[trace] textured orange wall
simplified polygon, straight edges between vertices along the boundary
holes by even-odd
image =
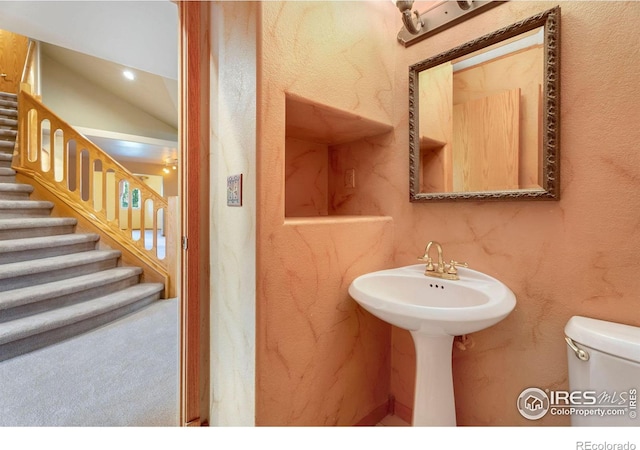
[[[429,239],[442,242],[446,257],[468,262],[470,266],[503,280],[514,292],[518,301],[515,311],[500,324],[471,336],[475,345],[465,351],[454,349],[453,362],[458,423],[462,425],[568,425],[568,419],[548,416],[534,423],[521,417],[514,406],[520,392],[528,387],[568,389],[566,353],[563,330],[571,315],[583,315],[640,326],[640,278],[636,274],[640,266],[640,153],[636,150],[640,137],[640,65],[639,2],[515,2],[507,3],[399,53],[396,83],[397,117],[397,149],[407,149],[405,102],[402,93],[407,91],[407,77],[400,68],[560,4],[561,10],[561,200],[557,202],[441,203],[408,205],[396,216],[396,265],[411,264]],[[400,403],[412,406],[414,360],[413,347],[408,333],[394,328],[391,389]],[[398,185],[406,184],[405,173],[397,172]]]
[[[364,9],[356,3],[328,2],[261,2],[259,52],[262,62],[259,74],[258,113],[257,290],[256,425],[353,425],[387,402],[390,382],[390,327],[361,310],[347,293],[350,282],[359,274],[391,265],[393,248],[393,223],[390,217],[327,217],[328,208],[329,150],[316,152],[313,145],[289,139],[289,169],[285,169],[286,93],[390,126],[392,111],[393,50],[396,42],[387,40],[386,33],[371,37],[371,29],[391,29],[392,25],[384,14],[389,5],[375,4]],[[285,178],[292,184],[305,179],[293,189],[307,189],[310,208],[299,208],[303,201],[292,201],[285,221]],[[294,215],[307,215],[315,213],[316,217],[293,219]],[[323,208],[312,207],[317,202],[324,203]],[[324,177],[324,188],[318,178]]]
[[[390,328],[361,310],[347,294],[348,285],[357,275],[382,268],[412,264],[430,239],[442,242],[446,255],[502,280],[517,294],[518,306],[506,320],[487,330],[471,335],[474,345],[465,351],[453,350],[453,365],[459,425],[568,425],[568,419],[549,417],[531,423],[520,416],[514,405],[524,387],[568,388],[564,327],[570,316],[578,314],[640,326],[638,309],[640,253],[640,154],[636,149],[640,136],[637,120],[640,114],[640,34],[640,2],[509,2],[406,49],[394,41],[402,22],[391,2],[261,2],[258,107],[257,264],[256,425],[295,425],[354,424],[393,394],[401,405],[412,408],[414,361],[413,345],[407,332]],[[469,202],[411,204],[408,200],[408,66],[418,61],[560,4],[561,8],[561,200],[557,202]],[[379,219],[337,220],[333,218],[284,220],[285,91],[394,126],[396,131],[375,142],[359,143],[331,166],[356,168],[356,190],[340,203],[340,213],[378,215]]]

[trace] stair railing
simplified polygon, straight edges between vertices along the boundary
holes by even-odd
[[[36,96],[40,95],[40,69],[39,65],[40,55],[40,46],[38,41],[29,40],[27,54],[21,78],[20,90],[25,90],[31,94]]]
[[[19,94],[18,133],[19,157],[14,159],[14,169],[34,179],[102,231],[156,271],[165,282],[166,292],[169,288],[166,251],[158,245],[158,232],[164,230],[164,223],[168,213],[167,201],[143,182],[26,91],[22,89]]]

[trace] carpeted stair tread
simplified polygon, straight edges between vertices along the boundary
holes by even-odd
[[[1,247],[0,256],[0,266],[7,264],[30,261],[35,260],[96,250],[97,246],[97,240],[89,239],[80,239],[58,240],[55,238],[62,237],[74,237],[75,233],[69,233],[50,236],[37,236],[50,242],[28,243],[29,247],[22,243],[24,247],[20,249],[14,249],[7,247]],[[0,244],[4,244],[14,242],[10,239],[5,240],[0,240]],[[34,284],[40,284],[40,280],[34,280]],[[0,291],[6,290],[0,286]]]
[[[27,184],[15,183],[0,183],[0,192],[28,193],[27,194],[32,193],[34,189],[32,185]],[[0,161],[1,159],[1,153],[0,155]]]
[[[70,246],[78,244],[91,243],[95,244],[99,239],[99,235],[90,233],[88,234],[70,234],[54,236],[47,236],[17,239],[0,241],[0,256],[10,253],[23,252],[27,252],[35,250],[42,251],[47,248],[53,248],[66,246]]]
[[[43,201],[23,199],[0,199],[0,217],[6,218],[41,217],[45,216],[48,217],[54,205],[48,201]]]
[[[57,281],[50,282],[35,286],[30,286],[3,292],[0,296],[0,311],[23,306],[47,300],[54,297],[69,296],[76,293],[124,280],[130,277],[142,275],[142,269],[138,267],[117,267],[111,269]]]
[[[48,201],[32,200],[4,200],[0,199],[0,211],[6,209],[6,210],[25,209],[50,209],[54,207],[53,203]]]
[[[13,183],[0,183],[0,199],[6,199],[9,197],[14,198],[18,198],[18,196],[28,197],[33,191],[33,187],[29,184]]]
[[[0,281],[19,277],[23,277],[31,275],[40,275],[48,272],[59,271],[70,268],[82,268],[90,264],[120,258],[120,252],[115,250],[95,250],[66,255],[58,256],[29,261],[12,263],[0,265]]]
[[[7,168],[11,168],[13,161],[13,155],[10,153],[5,153],[0,151],[0,167]]]
[[[13,169],[5,167],[0,167],[0,182],[6,183],[7,182],[11,183],[15,181],[15,177],[16,173]]]
[[[164,288],[164,284],[156,283],[142,283],[105,296],[31,316],[4,323],[0,328],[0,346],[5,344],[76,323],[85,320],[110,312],[157,294],[159,296]]]
[[[8,219],[0,219],[0,230],[9,230],[31,228],[51,227],[67,225],[77,225],[77,219],[73,218],[63,218],[47,217],[45,218],[34,218],[14,219],[16,218]]]
[[[2,96],[0,96],[0,107],[7,108],[18,108],[18,105],[17,98],[13,98]]]
[[[18,115],[17,109],[13,108],[9,108],[1,106],[0,107],[0,116],[9,117],[17,117]]]
[[[0,218],[0,241],[22,238],[42,236],[47,236],[67,234],[73,233],[77,224],[77,219],[73,218],[32,217],[27,217],[23,218]]]
[[[17,119],[13,119],[0,116],[0,126],[10,127],[13,128],[17,127],[18,123]]]
[[[0,155],[3,157],[0,160],[3,164],[3,167],[8,167],[10,168],[13,161],[13,155],[15,148],[15,140],[5,140],[0,137]]]

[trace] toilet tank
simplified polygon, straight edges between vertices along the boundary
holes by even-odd
[[[565,333],[567,340],[569,383],[570,391],[589,392],[584,395],[589,401],[580,402],[589,404],[577,405],[571,416],[571,425],[576,426],[640,426],[638,398],[640,387],[640,328],[586,317],[575,316],[570,319],[565,327]],[[577,355],[583,350],[582,359]]]

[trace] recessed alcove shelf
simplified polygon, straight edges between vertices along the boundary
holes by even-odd
[[[368,202],[357,202],[359,197],[366,198],[366,187],[358,184],[359,174],[367,168],[367,157],[385,146],[378,144],[394,128],[390,125],[293,95],[286,94],[285,178],[285,218],[368,215],[376,215],[376,211],[366,211]]]
[[[305,217],[298,217],[286,218],[284,225],[294,227],[311,225],[320,226],[331,225],[337,222],[341,224],[376,224],[374,223],[384,224],[392,222],[393,218],[390,216],[379,216],[357,215],[341,215],[339,216]]]

